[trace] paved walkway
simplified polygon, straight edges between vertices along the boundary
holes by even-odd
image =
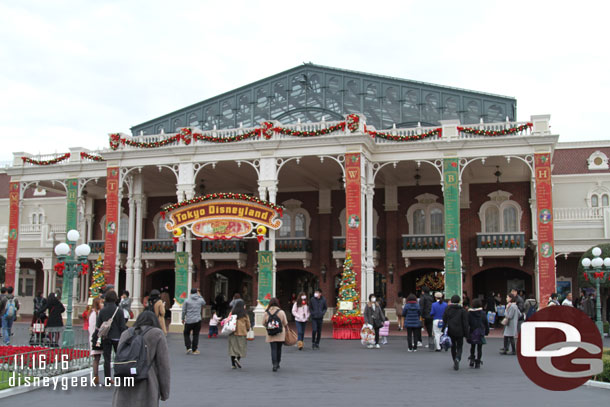
[[[394,337],[381,349],[367,350],[357,341],[338,341],[323,338],[320,351],[312,351],[310,346],[299,352],[295,347],[284,349],[280,372],[272,373],[269,347],[261,337],[248,344],[248,357],[243,360],[243,369],[231,370],[227,351],[227,338],[208,339],[206,335],[201,337],[200,355],[185,355],[181,334],[170,334],[168,338],[172,369],[171,398],[161,406],[294,406],[419,406],[423,405],[486,406],[502,407],[523,404],[541,406],[592,405],[605,405],[610,398],[610,390],[583,387],[567,392],[552,392],[541,389],[524,376],[515,357],[499,355],[500,339],[490,339],[484,350],[484,364],[481,370],[470,369],[463,361],[460,371],[454,372],[449,353],[429,352],[425,348],[415,353],[407,353],[404,338]],[[43,389],[1,400],[3,405],[59,407],[74,405],[93,407],[111,405],[112,390],[103,388],[74,388],[67,391]]]

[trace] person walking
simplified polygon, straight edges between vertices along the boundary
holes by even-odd
[[[527,300],[525,300],[524,307],[525,320],[528,320],[538,309],[538,304],[535,298],[534,294],[530,294]]]
[[[4,303],[3,310],[1,314],[2,324],[2,335],[5,345],[9,345],[12,333],[11,332],[13,323],[17,318],[17,313],[20,307],[18,299],[13,295],[14,290],[12,286],[9,286],[5,297],[3,301]]]
[[[379,331],[382,326],[387,318],[386,317],[374,294],[369,294],[369,301],[366,306],[364,312],[364,320],[365,324],[369,324],[373,327],[375,334],[375,345],[370,344],[366,348],[380,348],[379,339]]]
[[[111,364],[112,350],[116,353],[122,332],[127,329],[123,313],[117,311],[120,311],[117,305],[118,298],[117,294],[113,289],[112,291],[107,292],[104,299],[104,306],[99,313],[95,325],[98,331],[102,323],[109,320],[112,320],[110,328],[106,337],[101,339],[101,344],[103,349],[104,365],[104,378],[111,378]]]
[[[421,314],[428,337],[428,344],[425,346],[428,348],[432,348],[434,343],[433,334],[433,319],[430,314],[431,312],[431,308],[434,302],[434,298],[430,294],[430,290],[427,286],[423,286],[419,304],[420,306]]]
[[[148,305],[146,309],[152,311],[157,317],[159,321],[159,325],[163,332],[167,335],[167,330],[165,322],[165,314],[166,310],[164,302],[161,298],[160,290],[153,289],[150,293],[148,301]]]
[[[190,296],[184,303],[182,309],[182,322],[184,325],[183,335],[187,354],[201,354],[198,350],[199,337],[201,328],[202,312],[205,302],[198,292],[198,288],[192,288]],[[191,332],[192,334],[192,341],[191,338]]]
[[[229,304],[229,308],[232,309],[233,309],[236,303],[242,301],[240,302],[244,302],[244,301],[241,297],[240,293],[235,293],[232,299]]]
[[[322,296],[322,292],[319,288],[315,290],[314,295],[309,302],[309,310],[311,315],[312,325],[312,349],[319,349],[319,345],[321,337],[323,321],[323,318],[327,310],[327,304],[326,299]]]
[[[574,307],[573,303],[572,302],[573,299],[572,294],[571,292],[568,292],[565,299],[564,300],[561,304],[563,306],[569,306]]]
[[[132,305],[132,298],[130,298],[130,294],[128,290],[124,290],[121,295],[121,300],[120,298],[119,306],[124,315],[124,319],[127,321],[132,318],[131,303]]]
[[[59,347],[59,338],[64,328],[62,317],[62,314],[65,310],[64,305],[59,301],[54,293],[50,293],[48,296],[46,306],[40,312],[41,315],[48,309],[48,317],[45,330],[49,333],[50,347]]]
[[[274,297],[270,301],[263,319],[263,326],[265,326],[267,330],[266,335],[266,342],[270,344],[272,364],[272,371],[277,371],[280,367],[282,350],[282,346],[285,340],[286,330],[288,323],[285,312],[281,310],[279,300]],[[274,332],[269,326],[269,322],[277,322],[277,326],[281,327],[281,331],[277,333],[272,333]]]
[[[472,306],[468,311],[468,317],[469,331],[468,342],[471,346],[470,349],[469,366],[478,369],[482,364],[482,349],[485,342],[485,336],[489,335],[489,323],[485,312],[482,308],[482,302],[479,298],[472,300]]]
[[[232,309],[231,314],[237,316],[235,331],[228,336],[228,352],[231,359],[232,369],[241,368],[242,367],[240,362],[241,358],[245,358],[247,353],[247,341],[246,339],[248,332],[251,328],[250,319],[245,309],[245,305],[244,301],[237,301]]]
[[[512,355],[516,355],[515,337],[517,335],[518,323],[521,314],[516,303],[516,296],[512,293],[506,296],[507,305],[505,317],[502,323],[504,326],[504,346],[499,352],[504,355],[508,354],[509,343],[512,350],[510,354]]]
[[[402,292],[398,292],[398,295],[396,299],[394,304],[395,308],[395,310],[398,320],[398,330],[401,331],[403,330],[405,320],[402,314],[406,300]]]
[[[221,319],[219,315],[218,316],[218,312],[215,308],[211,308],[212,316],[209,321],[208,339],[209,338],[216,338],[218,335],[218,325],[221,321]]]
[[[143,334],[143,342],[147,349],[147,361],[150,365],[147,380],[135,381],[134,386],[115,386],[112,407],[159,407],[159,400],[168,400],[170,392],[170,370],[169,353],[165,334],[160,328],[158,317],[150,311],[144,311],[138,316],[133,327],[121,334],[119,346],[135,334]]]
[[[556,293],[552,293],[549,299],[547,306],[555,306],[560,305],[559,301],[558,300],[558,294]]]
[[[454,370],[459,370],[459,364],[461,360],[464,337],[468,335],[469,331],[468,317],[468,313],[460,304],[460,295],[453,295],[451,299],[451,304],[448,305],[443,317],[443,324],[451,340],[451,353],[454,364]]]
[[[46,304],[46,300],[43,296],[43,292],[38,292],[36,296],[33,300],[34,305],[33,310],[32,320],[32,324],[36,323],[39,320],[41,320],[40,314],[41,310],[45,308]]]
[[[92,370],[94,378],[94,383],[96,386],[99,382],[99,364],[101,356],[103,352],[103,348],[101,346],[97,346],[97,343],[93,343],[93,335],[96,330],[96,326],[97,320],[99,313],[102,308],[102,301],[100,297],[93,298],[93,300],[91,308],[88,315],[88,330],[89,336],[90,354],[93,358],[92,365]]]
[[[418,344],[417,341],[417,331],[421,329],[420,317],[422,316],[422,312],[416,296],[414,294],[410,294],[406,299],[406,303],[403,309],[402,314],[404,321],[404,325],[407,330],[407,336],[408,352],[416,352]]]
[[[443,316],[445,311],[447,307],[447,303],[443,299],[443,294],[440,292],[436,292],[434,295],[436,301],[431,307],[431,311],[430,315],[433,320],[433,326],[434,346],[432,350],[439,352],[441,351],[440,342],[440,338],[442,334],[443,322]]]
[[[299,294],[292,307],[292,314],[294,317],[297,329],[297,333],[298,339],[297,345],[299,350],[302,350],[304,346],[304,336],[307,322],[310,316],[309,308],[307,302],[307,296],[304,291]]]

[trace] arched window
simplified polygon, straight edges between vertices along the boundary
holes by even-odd
[[[426,219],[425,210],[423,209],[419,209],[414,211],[413,216],[413,224],[414,234],[425,234],[426,232]]]
[[[122,213],[120,218],[119,227],[119,241],[128,241],[129,218],[126,214]],[[106,216],[104,215],[101,220],[99,224],[102,232],[102,239],[105,239],[106,231]]]
[[[482,205],[479,211],[479,217],[481,222],[482,232],[487,233],[500,233],[521,232],[520,228],[522,213],[521,207],[517,202],[510,200],[511,193],[499,190],[488,194],[489,200]]]
[[[489,206],[485,212],[485,232],[490,233],[496,233],[500,231],[499,224],[499,208],[496,206]]]
[[[305,225],[306,221],[305,216],[303,213],[297,213],[294,219],[295,226],[295,237],[305,237]]]
[[[599,205],[599,199],[597,195],[592,195],[591,198],[591,206],[594,207],[598,207]]]
[[[603,196],[602,194],[602,205],[603,207],[607,207],[610,206],[609,203],[609,196],[608,194],[604,194]]]
[[[442,234],[443,232],[443,212],[441,209],[437,208],[432,208],[430,211],[430,215],[431,233],[434,234]]]
[[[513,206],[508,206],[504,208],[503,213],[504,228],[504,232],[515,232],[519,231],[517,224],[517,209]]]
[[[167,231],[165,227],[166,222],[167,222],[163,217],[159,216],[158,216],[156,224],[156,238],[159,239],[171,239],[172,237],[172,232]]]
[[[291,233],[291,215],[285,212],[284,213],[282,217],[282,225],[279,232],[279,236],[282,237],[290,237]]]

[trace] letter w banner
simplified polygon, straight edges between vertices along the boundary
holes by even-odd
[[[537,153],[534,160],[535,164],[535,177],[537,212],[537,228],[538,234],[537,238],[538,248],[538,286],[540,302],[543,307],[547,305],[547,300],[556,289],[556,283],[555,266],[552,200],[551,169],[551,164],[550,153]]]
[[[362,264],[362,244],[361,221],[362,217],[361,210],[361,157],[359,153],[348,153],[345,157],[346,185],[346,225],[345,229],[346,241],[346,252],[350,251],[352,256],[353,264],[352,268],[356,276],[357,286],[357,292],[361,292],[360,276]]]
[[[9,188],[9,229],[7,251],[7,256],[5,270],[5,286],[15,286],[15,276],[16,266],[18,259],[18,242],[19,220],[20,182],[11,182]]]
[[[118,231],[119,201],[119,167],[109,167],[107,170],[106,203],[106,216],[105,235],[104,258],[104,272],[107,273],[106,278],[107,284],[115,284],[115,272],[118,244]]]
[[[174,297],[178,304],[182,305],[187,298],[188,282],[188,266],[189,252],[175,252],[175,284]]]

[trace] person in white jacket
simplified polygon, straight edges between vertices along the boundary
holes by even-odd
[[[304,346],[304,336],[307,322],[310,316],[307,300],[307,295],[302,291],[298,296],[292,308],[292,313],[295,318],[297,328],[297,332],[298,340],[297,345],[299,350],[302,350]]]
[[[88,318],[88,326],[89,338],[90,354],[93,358],[92,367],[94,379],[94,383],[97,385],[99,382],[99,364],[101,356],[103,352],[101,346],[97,347],[92,344],[92,338],[96,328],[98,314],[102,307],[102,299],[99,297],[93,299],[91,310],[89,311]]]

